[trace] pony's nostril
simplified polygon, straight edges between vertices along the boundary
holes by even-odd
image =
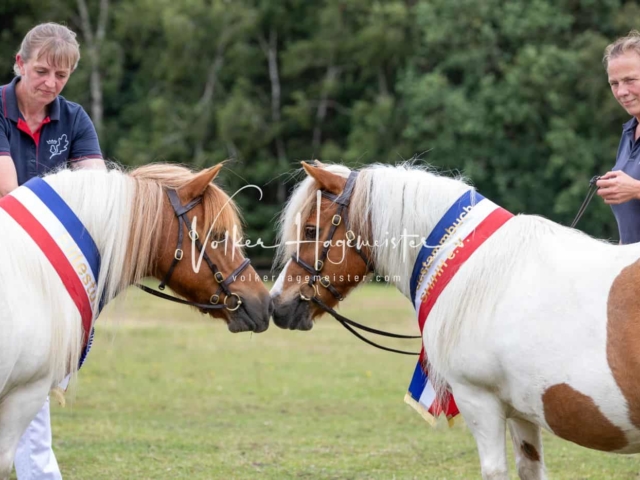
[[[275,305],[273,299],[270,299],[270,300],[268,308],[268,315],[270,318],[273,314],[275,310]]]

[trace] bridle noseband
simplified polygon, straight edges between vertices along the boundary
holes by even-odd
[[[392,338],[409,339],[421,338],[421,336],[414,336],[395,334],[371,328],[349,319],[341,315],[319,298],[319,290],[316,280],[340,302],[345,299],[331,283],[328,275],[321,276],[333,238],[338,228],[344,220],[346,230],[347,246],[354,249],[364,261],[366,268],[365,276],[375,271],[372,263],[357,243],[353,244],[357,238],[355,234],[350,228],[350,223],[348,215],[348,209],[358,175],[358,171],[351,171],[344,188],[339,196],[321,189],[321,196],[338,205],[338,209],[332,218],[330,229],[322,251],[314,266],[310,265],[301,259],[295,252],[292,256],[292,260],[310,274],[309,282],[303,285],[300,289],[299,295],[303,301],[314,302],[323,310],[331,315],[354,335],[366,343],[386,351],[409,355],[419,355],[419,353],[398,350],[380,345],[366,338],[356,331],[353,327],[375,334]],[[308,294],[302,291],[307,288]]]
[[[184,252],[182,248],[183,234],[183,227],[188,227],[188,236],[195,244],[219,285],[218,289],[210,298],[210,304],[197,303],[171,296],[140,284],[136,285],[142,290],[158,297],[178,303],[193,306],[205,310],[226,309],[231,312],[236,311],[244,303],[239,295],[230,291],[229,286],[250,263],[248,258],[243,261],[226,279],[216,265],[210,258],[200,240],[197,232],[189,228],[190,222],[186,214],[203,201],[201,195],[183,206],[175,189],[165,189],[175,214],[178,219],[178,239],[172,262],[166,274],[158,286],[158,290],[164,290],[169,281],[179,261],[183,258]],[[226,303],[230,298],[235,298],[235,305]],[[225,296],[224,301],[220,304],[220,296],[223,292]]]

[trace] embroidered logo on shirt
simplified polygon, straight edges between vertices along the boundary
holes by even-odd
[[[57,155],[59,155],[66,151],[69,143],[67,139],[67,135],[63,134],[58,140],[47,140],[47,144],[51,146],[49,150],[51,154],[50,159]]]

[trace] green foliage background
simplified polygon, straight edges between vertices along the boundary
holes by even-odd
[[[639,25],[640,9],[637,2],[614,0],[327,0],[319,1],[291,0],[110,0],[106,36],[99,53],[105,116],[101,142],[106,157],[129,166],[155,161],[181,162],[199,168],[232,158],[222,181],[232,190],[252,182],[265,190],[261,202],[255,192],[246,191],[237,197],[246,217],[249,238],[274,243],[274,220],[294,182],[299,160],[316,158],[358,166],[374,162],[393,163],[415,157],[446,173],[463,174],[487,197],[516,213],[540,214],[567,225],[587,192],[589,178],[612,168],[622,124],[628,118],[610,94],[601,60],[605,45]],[[14,55],[26,30],[41,21],[59,21],[81,33],[78,2],[70,0],[4,0],[0,6],[0,82],[10,82]],[[591,235],[617,240],[617,230],[610,209],[596,198],[579,226]],[[63,95],[90,110],[89,63],[86,54]],[[272,251],[253,249],[251,257],[268,265]],[[98,0],[87,0],[90,17],[97,21]]]

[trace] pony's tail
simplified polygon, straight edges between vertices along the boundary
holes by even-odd
[[[449,387],[447,382],[444,376],[439,373],[437,369],[435,369],[427,360],[427,369],[429,373],[429,378],[432,386],[433,386],[436,396],[437,402],[445,408],[445,411],[450,396],[449,393]]]

